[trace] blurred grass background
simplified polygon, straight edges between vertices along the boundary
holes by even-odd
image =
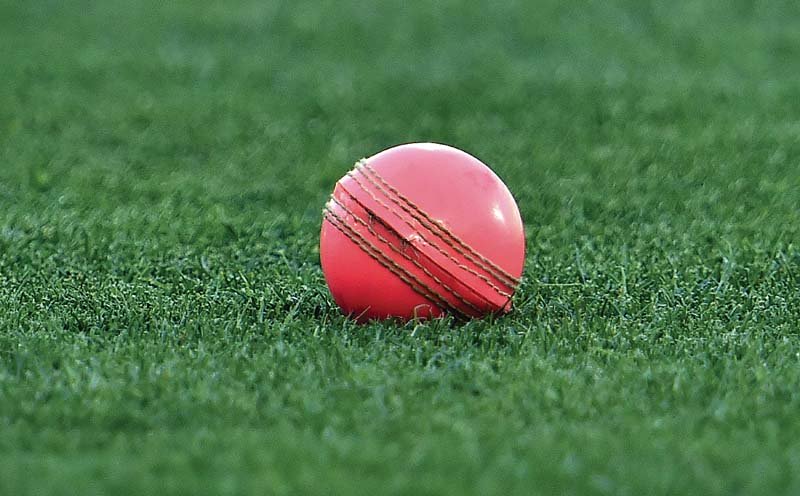
[[[0,1],[0,493],[349,494],[676,494],[796,494],[800,489],[800,372],[798,234],[800,223],[800,7],[792,1],[633,1],[385,2],[41,1]],[[526,278],[511,316],[481,322],[352,325],[338,314],[323,283],[317,249],[320,210],[334,183],[356,160],[407,140],[445,142],[486,160],[507,182],[520,203],[529,241]]]

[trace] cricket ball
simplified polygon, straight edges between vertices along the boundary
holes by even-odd
[[[470,319],[508,311],[523,270],[525,246],[523,225],[517,205],[507,187],[489,167],[468,153],[446,145],[426,143],[399,145],[360,161],[338,182],[324,209],[320,240],[321,265],[331,294],[344,313],[361,322],[384,318],[424,319],[448,315],[461,319]]]

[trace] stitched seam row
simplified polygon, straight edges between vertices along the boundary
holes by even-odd
[[[383,236],[374,230],[370,224],[362,219],[334,197],[330,199],[357,221],[368,229],[370,233],[383,243],[387,245],[395,252],[399,254],[418,268],[426,275],[432,279],[447,292],[474,311],[479,313],[483,313],[481,310],[444,282],[416,260],[403,251],[399,249]]]
[[[356,170],[365,169],[369,174],[364,174],[371,183],[383,192],[385,196],[409,213],[424,225],[428,223],[425,227],[432,231],[437,230],[441,233],[438,237],[459,253],[512,288],[520,281],[486,258],[434,219],[426,212],[391,185],[372,167],[364,159],[356,163]],[[377,184],[369,177],[371,173],[383,186]],[[469,258],[469,255],[476,257],[482,262]],[[383,187],[394,194],[397,198],[386,192]],[[401,204],[400,200],[406,204]]]
[[[420,237],[441,254],[447,258],[459,268],[482,280],[496,292],[505,298],[511,298],[511,294],[505,291],[492,282],[488,277],[462,264],[454,257],[443,249],[437,244],[432,242],[420,232]],[[347,173],[364,192],[368,194],[372,199],[390,211],[399,218],[412,229],[417,230],[417,226],[411,223],[408,218],[379,198],[365,186],[359,177],[352,171]],[[465,254],[465,258],[480,266],[474,259]],[[438,239],[442,238],[433,233]],[[370,179],[365,175],[368,180]]]

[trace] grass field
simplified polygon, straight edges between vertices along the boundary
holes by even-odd
[[[0,494],[709,494],[799,494],[800,480],[800,6],[791,1],[688,1],[384,2],[0,1]],[[322,277],[317,246],[322,207],[335,181],[359,158],[408,140],[445,142],[467,150],[489,163],[513,190],[525,219],[528,245],[525,280],[509,316],[485,321],[355,325],[337,313]]]

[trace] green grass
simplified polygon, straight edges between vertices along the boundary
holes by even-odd
[[[220,2],[0,1],[0,494],[37,494],[797,494],[800,489],[800,9],[790,1],[541,1],[533,2],[385,1]],[[322,205],[336,180],[360,157],[408,140],[446,142],[485,159],[508,183],[520,204],[529,241],[525,280],[509,316],[486,321],[355,325],[339,315],[324,286],[317,246]]]

